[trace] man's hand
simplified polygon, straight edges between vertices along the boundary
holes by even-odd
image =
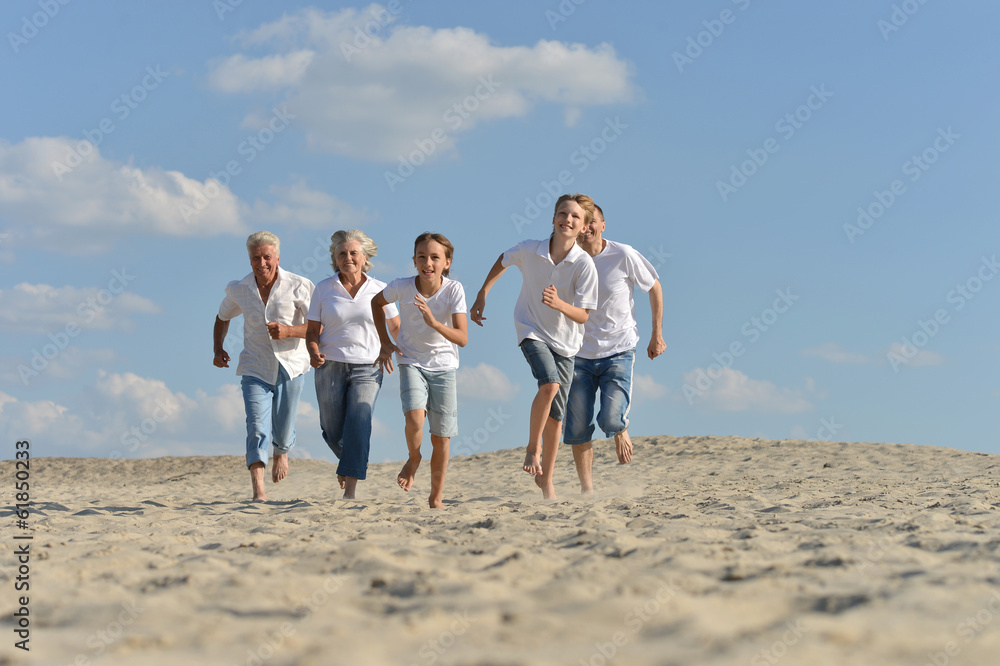
[[[314,368],[318,368],[322,366],[325,362],[325,355],[321,351],[316,353],[310,353],[310,365]]]
[[[279,340],[285,338],[290,337],[289,327],[276,322],[268,322],[267,325],[268,332],[270,337],[275,340]]]
[[[223,349],[216,352],[213,362],[214,366],[222,368],[226,368],[230,366],[229,365],[230,357],[227,352]]]
[[[647,350],[648,357],[652,360],[663,353],[667,347],[667,346],[662,336],[656,336],[652,337],[648,345]]]

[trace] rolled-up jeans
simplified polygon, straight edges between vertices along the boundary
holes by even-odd
[[[382,383],[383,373],[380,368],[369,363],[355,364],[328,360],[315,371],[315,382],[322,434],[325,442],[340,460],[337,471],[338,475],[364,480],[366,476],[369,457],[374,406]]]
[[[258,378],[246,375],[241,377],[241,386],[245,405],[247,433],[246,448],[246,462],[248,467],[257,462],[267,463],[271,442],[274,446],[274,454],[279,455],[287,454],[295,442],[295,421],[300,394],[304,386],[304,374],[290,379],[286,370],[279,364],[278,376],[275,384],[269,384]]]

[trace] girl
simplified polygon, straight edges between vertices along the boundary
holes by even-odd
[[[430,508],[442,508],[443,485],[449,457],[450,438],[458,434],[456,372],[459,364],[458,347],[464,347],[468,340],[465,293],[461,283],[448,278],[454,250],[450,241],[441,234],[426,232],[416,238],[413,259],[418,275],[391,281],[372,301],[372,313],[381,342],[381,352],[376,362],[387,372],[393,372],[392,354],[397,352],[400,372],[400,388],[409,458],[396,478],[404,492],[412,488],[421,457],[420,451],[425,417],[429,422],[432,446]],[[397,345],[393,344],[385,325],[383,306],[399,301],[400,327]]]

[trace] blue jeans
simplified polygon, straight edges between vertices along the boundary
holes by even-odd
[[[572,445],[581,444],[591,441],[595,430],[594,411],[597,391],[600,390],[600,410],[597,416],[597,423],[609,438],[627,429],[635,349],[600,359],[584,359],[576,356],[573,380],[568,399],[568,413],[565,425],[564,443]]]
[[[336,474],[362,480],[366,479],[369,456],[374,406],[381,386],[383,375],[381,368],[368,363],[354,364],[328,360],[315,371],[315,383],[323,438],[336,456],[340,459]]]
[[[457,391],[455,370],[430,371],[410,364],[399,364],[400,388],[402,407],[404,413],[415,410],[426,410],[431,435],[441,437],[454,437],[458,435],[457,418]]]
[[[286,454],[294,446],[295,436],[294,424],[300,395],[304,385],[304,374],[290,380],[287,371],[279,364],[278,378],[273,386],[255,377],[244,375],[241,379],[241,387],[245,405],[247,433],[246,448],[246,461],[248,466],[258,462],[267,463],[270,445],[274,444],[274,454],[279,455]]]
[[[528,362],[539,388],[546,384],[553,383],[558,383],[560,387],[550,407],[549,418],[560,422],[564,420],[569,389],[573,378],[574,359],[554,353],[547,344],[536,339],[526,338],[519,344],[522,352]]]

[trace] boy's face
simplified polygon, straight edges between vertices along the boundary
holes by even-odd
[[[447,250],[443,245],[433,240],[427,240],[417,246],[414,258],[414,264],[420,274],[425,280],[432,281],[439,280],[443,275],[444,271],[450,269],[451,259],[447,257]]]
[[[558,235],[568,238],[575,239],[583,229],[586,218],[586,212],[576,201],[568,200],[559,205],[553,219],[554,232]]]

